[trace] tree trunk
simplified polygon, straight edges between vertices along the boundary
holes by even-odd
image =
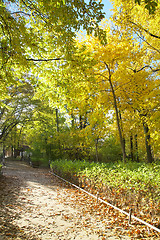
[[[2,164],[5,165],[5,157],[6,153],[5,148],[5,143],[3,141],[3,153],[2,160]]]
[[[116,118],[117,124],[119,135],[121,147],[123,156],[123,161],[126,162],[126,157],[125,146],[123,137],[120,125],[120,122],[118,114],[118,110],[116,98],[113,86],[111,81],[110,80],[110,85],[112,86],[111,88],[113,96],[114,104],[114,106],[116,114]]]
[[[57,132],[59,132],[59,122],[58,109],[56,107],[56,120]]]
[[[83,129],[82,120],[82,116],[80,115],[79,117],[80,127],[81,131]]]
[[[99,161],[98,154],[98,139],[96,139],[95,142],[96,154],[96,161],[98,162]]]
[[[11,146],[11,156],[12,160],[14,156],[14,148],[12,144]]]
[[[61,132],[60,131],[59,126],[59,119],[58,110],[56,107],[56,121],[57,133]],[[59,159],[61,156],[61,143],[59,138],[58,142],[59,152]]]
[[[71,124],[72,125],[72,129],[74,129],[75,125],[73,112],[71,115],[72,119]]]
[[[14,152],[13,139],[13,132],[11,130],[11,156],[12,160],[14,156]]]
[[[125,155],[126,153],[126,143],[125,138],[123,133],[122,120],[122,116],[120,110],[118,110],[119,116],[120,127],[122,136],[123,144]]]
[[[107,68],[109,73],[109,77],[108,80],[110,84],[111,89],[113,97],[114,105],[116,116],[117,125],[119,134],[120,141],[123,157],[123,161],[126,162],[126,155],[125,146],[122,133],[120,123],[119,115],[118,110],[116,97],[113,85],[111,79],[111,74],[110,69],[106,63],[105,64]]]
[[[14,137],[13,143],[14,141],[13,145],[14,143],[14,156],[12,157],[16,158],[17,156],[17,132],[16,125],[14,129],[12,130],[14,130],[13,134],[14,132],[13,139]]]
[[[3,142],[3,157],[4,159],[6,154],[5,153],[5,144]]]
[[[133,137],[131,132],[130,139],[130,152],[131,160],[133,161],[134,160],[133,151]]]
[[[18,140],[18,145],[17,143],[18,146],[18,150],[21,144],[22,146],[22,143],[20,144],[21,141],[23,128],[25,126],[22,126],[19,133]]]
[[[86,128],[87,124],[87,112],[85,113],[84,122],[84,127],[82,128]]]
[[[147,156],[147,161],[148,163],[152,163],[154,159],[153,159],[151,147],[150,142],[150,138],[149,129],[147,123],[143,123],[144,132],[145,136],[145,141]]]
[[[138,147],[138,141],[137,134],[135,134],[135,148],[136,152],[135,150],[136,156],[135,157],[137,162],[139,162],[139,158]]]

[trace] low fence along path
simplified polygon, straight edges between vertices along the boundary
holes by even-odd
[[[73,240],[71,239],[80,240],[80,239],[87,240],[104,240],[131,239],[126,230],[117,225],[113,226],[112,225],[111,219],[104,217],[103,214],[99,214],[98,210],[98,206],[95,200],[89,197],[75,189],[69,187],[59,180],[49,172],[49,169],[33,168],[22,162],[16,161],[6,161],[6,166],[3,170],[3,174],[0,178],[0,228],[0,240],[17,239],[29,239],[36,240],[40,239],[45,240],[49,239],[50,240]],[[80,204],[77,200],[80,199]]]

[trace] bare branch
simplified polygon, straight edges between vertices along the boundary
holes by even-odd
[[[159,53],[160,53],[160,51],[158,49],[154,47],[148,42],[146,40],[142,34],[141,35],[139,34],[135,31],[135,32],[139,37],[141,39],[148,45],[153,49]]]
[[[19,11],[10,13],[11,15],[18,14],[22,14],[26,15],[31,16],[31,14],[23,12],[24,11]]]
[[[151,66],[147,65],[145,66],[144,66],[138,70],[130,68],[128,69],[130,69],[135,73],[137,73],[145,69],[146,68],[150,68],[152,72],[156,72],[160,71],[160,69],[153,69]]]

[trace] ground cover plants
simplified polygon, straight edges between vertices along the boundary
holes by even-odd
[[[81,187],[86,189],[94,194],[99,193],[100,197],[112,204],[117,206],[122,209],[127,211],[131,208],[134,215],[155,226],[159,228],[160,226],[159,218],[160,216],[160,164],[158,163],[147,164],[143,162],[144,163],[130,162],[124,163],[120,162],[114,163],[99,163],[83,161],[76,160],[76,161],[67,160],[61,159],[51,162],[51,169],[58,174],[68,180],[78,184],[79,183]]]

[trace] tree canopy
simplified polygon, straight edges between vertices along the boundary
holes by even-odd
[[[16,130],[19,135],[18,142],[29,144],[33,151],[38,152],[47,158],[65,156],[72,158],[92,158],[98,161],[107,159],[107,144],[115,142],[117,158],[122,158],[125,162],[127,158],[138,161],[145,158],[150,162],[159,157],[160,137],[159,139],[160,115],[159,50],[160,43],[159,36],[159,1],[114,1],[113,6],[113,13],[109,22],[104,17],[103,4],[99,1],[73,1],[67,0],[51,1],[31,0],[7,1],[3,0],[0,5],[0,33],[1,37],[0,44],[0,64],[1,71],[0,75],[1,81],[0,89],[1,93],[0,114],[1,121],[0,128],[1,141],[7,146],[11,146],[11,137]]]

